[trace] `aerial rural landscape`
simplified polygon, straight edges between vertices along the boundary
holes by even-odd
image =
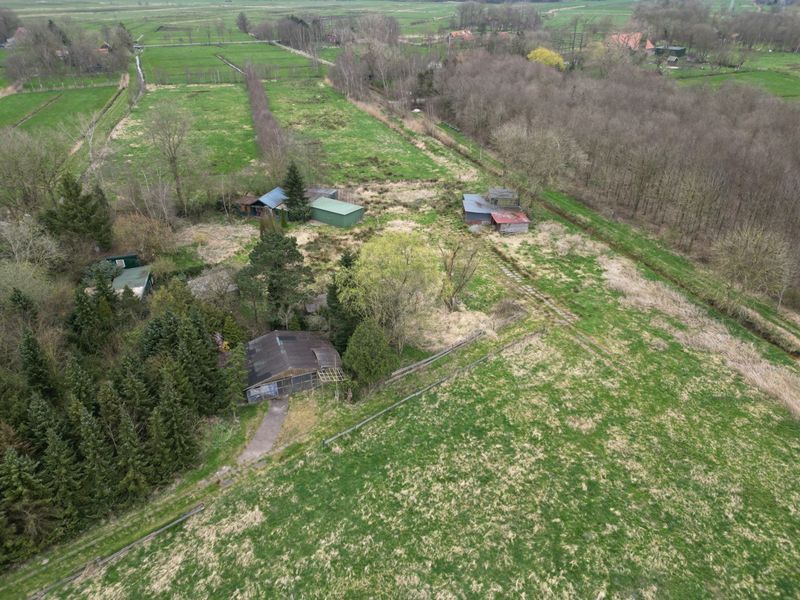
[[[0,523],[0,598],[800,598],[800,3],[787,0],[559,0],[544,2],[350,0],[242,2],[238,0],[8,1],[0,9]]]

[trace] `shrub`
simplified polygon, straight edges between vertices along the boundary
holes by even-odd
[[[367,320],[358,325],[350,339],[343,360],[345,367],[354,374],[360,384],[370,386],[376,383],[391,372],[397,363],[397,356],[390,346],[388,338],[380,325],[373,320]]]

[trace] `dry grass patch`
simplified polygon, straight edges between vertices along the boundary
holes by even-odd
[[[678,320],[686,326],[686,331],[668,325],[668,331],[679,341],[690,348],[719,355],[728,367],[740,374],[749,384],[781,401],[795,416],[800,416],[800,376],[786,367],[776,365],[763,358],[754,346],[731,335],[722,323],[712,318],[678,292],[661,282],[648,280],[641,276],[632,261],[617,257],[600,256],[597,261],[604,269],[604,277],[612,288],[624,294],[623,303],[641,310],[656,310]]]
[[[562,257],[572,254],[585,257],[598,255],[607,250],[606,246],[584,235],[577,233],[569,233],[564,225],[555,221],[544,221],[538,223],[531,239],[544,253]]]
[[[318,421],[318,408],[316,392],[309,392],[304,394],[294,396],[290,399],[287,415],[282,425],[280,433],[275,447],[280,448],[305,439],[315,427]]]
[[[426,313],[424,322],[419,328],[419,334],[414,341],[422,349],[434,352],[452,345],[474,333],[481,330],[490,335],[494,335],[493,320],[490,316],[482,312],[466,310],[450,312],[443,308],[437,308]]]
[[[259,234],[257,228],[246,225],[205,223],[186,227],[177,233],[178,246],[195,246],[199,256],[205,263],[213,266],[219,264],[243,251],[249,243],[256,239]]]

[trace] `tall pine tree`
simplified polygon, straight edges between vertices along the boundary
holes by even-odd
[[[59,186],[60,201],[41,215],[42,221],[51,232],[69,244],[80,245],[90,242],[99,249],[106,249],[111,246],[112,226],[111,212],[106,198],[100,187],[95,187],[90,193],[84,194],[80,182],[72,174],[67,174],[62,179]]]
[[[153,458],[153,464],[162,481],[168,475],[191,465],[196,457],[197,449],[197,442],[195,436],[195,417],[182,401],[172,378],[166,377],[162,384],[159,403],[153,412],[150,419],[150,448]]]
[[[20,357],[22,365],[22,369],[29,387],[47,399],[55,399],[57,390],[50,362],[44,353],[31,329],[26,329],[23,334],[23,338],[20,348]]]
[[[37,472],[37,464],[29,457],[18,454],[14,448],[8,448],[0,465],[0,489],[2,493],[0,500],[0,512],[4,513],[8,523],[20,540],[20,552],[30,552],[52,541],[52,535],[56,522],[50,493]]]
[[[305,191],[305,186],[299,170],[294,162],[289,165],[283,185],[284,192],[287,198],[286,203],[289,221],[307,222],[311,217],[311,211]]]
[[[58,513],[61,528],[66,532],[74,531],[78,524],[79,518],[79,509],[82,486],[81,474],[74,452],[67,442],[59,435],[55,428],[51,428],[47,435],[47,446],[43,459],[43,479],[49,490]]]
[[[112,449],[98,422],[84,407],[80,407],[80,440],[79,447],[81,458],[81,464],[85,484],[84,488],[87,498],[89,507],[87,513],[92,516],[101,515],[107,510],[113,500],[112,491],[115,487],[110,458],[113,454]]]
[[[120,479],[118,487],[119,496],[123,502],[133,502],[143,497],[146,493],[148,488],[147,465],[141,441],[131,418],[125,409],[120,406],[118,442],[118,450],[116,464]]]
[[[96,353],[101,349],[103,329],[95,300],[82,287],[75,289],[74,300],[74,308],[68,319],[71,341],[81,350],[87,353]]]

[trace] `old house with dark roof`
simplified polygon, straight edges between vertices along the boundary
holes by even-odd
[[[326,382],[340,381],[344,379],[341,357],[331,343],[310,332],[304,331],[274,331],[248,342],[246,350],[248,377],[248,386],[245,391],[248,403],[253,403],[269,398],[289,395],[299,391],[313,389]]]

